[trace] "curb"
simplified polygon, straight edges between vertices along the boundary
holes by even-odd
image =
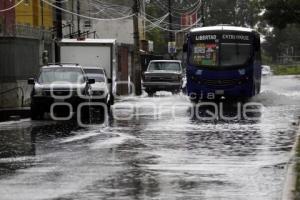
[[[297,131],[295,140],[296,140],[293,146],[290,156],[290,158],[287,164],[286,176],[284,181],[284,185],[281,199],[284,200],[294,200],[295,198],[296,183],[297,175],[296,169],[297,161],[297,150],[300,140],[300,128],[299,123],[300,125],[300,121],[299,119],[298,125],[298,129]]]
[[[0,109],[0,122],[10,121],[13,120],[13,121],[16,120],[27,118],[31,117],[30,116],[30,107],[25,107],[21,108],[14,108]]]

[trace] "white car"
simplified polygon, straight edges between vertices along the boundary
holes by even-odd
[[[83,70],[85,74],[87,77],[95,80],[95,82],[92,86],[91,84],[91,89],[90,93],[92,97],[92,101],[94,102],[98,102],[105,103],[108,107],[113,104],[112,96],[110,93],[109,89],[108,84],[110,81],[107,77],[104,69],[99,67],[93,66],[83,66]]]
[[[270,66],[266,65],[262,65],[262,75],[265,76],[269,76],[273,74],[273,73]]]

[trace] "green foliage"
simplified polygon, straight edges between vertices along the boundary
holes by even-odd
[[[150,40],[154,42],[154,52],[157,54],[163,54],[167,52],[168,39],[167,41],[164,37],[167,35],[164,32],[157,28],[154,29],[148,32],[147,37]]]
[[[259,18],[258,14],[260,11],[259,3],[255,0],[212,0],[210,1],[206,1],[205,6],[205,25],[207,26],[221,24],[229,24],[239,26],[243,26],[252,27],[258,22]]]
[[[154,42],[154,53],[157,54],[165,54],[167,51],[168,40],[166,39],[167,37],[168,32],[162,30],[158,28],[153,28],[146,33],[147,40],[150,40]],[[146,13],[151,16],[157,18],[163,16],[161,15],[166,13],[164,12],[163,11],[162,13],[161,8],[158,7],[158,4],[155,4],[151,3],[146,6]]]
[[[262,63],[266,65],[271,65],[272,63],[272,58],[264,53],[262,55]]]
[[[275,28],[270,32],[266,34],[265,40],[266,40],[263,45],[263,48],[267,56],[268,56],[272,57],[273,63],[277,61],[279,56],[291,56],[300,55],[300,25],[292,24],[291,25],[287,25],[284,29]]]
[[[298,0],[263,0],[262,5],[265,7],[266,11],[264,15],[265,19],[272,25],[280,29],[284,29],[287,25],[287,24],[291,24],[296,23],[300,24],[300,1]]]
[[[300,65],[296,66],[291,66],[279,65],[275,65],[271,67],[273,68],[272,69],[274,73],[274,75],[299,75],[300,73]]]

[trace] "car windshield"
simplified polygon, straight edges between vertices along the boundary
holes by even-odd
[[[100,69],[101,68],[97,69],[83,68],[84,72],[87,74],[104,74],[104,70]]]
[[[105,82],[105,75],[104,70],[100,69],[89,69],[85,68],[87,69],[83,69],[85,73],[89,79],[95,79],[96,82]]]
[[[93,74],[89,73],[87,74],[86,74],[89,79],[95,79],[96,82],[105,82],[105,78],[103,74]]]
[[[149,67],[148,70],[149,71],[163,70],[170,71],[179,71],[181,70],[180,63],[176,62],[152,62]]]
[[[189,60],[190,64],[197,66],[206,66],[215,67],[219,66],[224,67],[238,66],[243,65],[248,61],[251,55],[251,45],[243,43],[223,43],[219,44],[213,43],[197,43],[192,46],[190,57]]]
[[[83,83],[84,81],[82,70],[77,68],[66,68],[60,67],[62,68],[52,68],[42,69],[41,73],[38,80],[39,83],[45,83],[47,84],[55,82],[60,82],[79,83]]]

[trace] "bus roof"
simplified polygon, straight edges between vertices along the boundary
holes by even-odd
[[[218,25],[216,26],[202,27],[191,29],[190,33],[191,32],[200,32],[204,31],[202,32],[211,31],[232,31],[249,32],[254,32],[254,30],[250,28],[242,27],[233,26],[223,25]]]

